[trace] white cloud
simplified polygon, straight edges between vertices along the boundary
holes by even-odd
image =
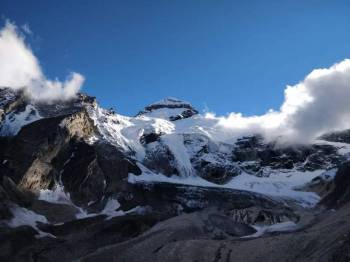
[[[260,133],[269,139],[276,139],[278,136],[283,143],[293,142],[306,143],[321,135],[328,132],[350,128],[350,60],[347,59],[326,69],[317,69],[313,71],[301,82],[293,86],[287,86],[285,90],[285,100],[278,111],[271,110],[265,114],[259,116],[245,117],[240,113],[232,113],[225,117],[218,117],[211,115],[206,116],[209,118],[216,118],[218,121],[218,125],[230,130],[236,135]]]
[[[304,139],[308,140],[314,137],[331,131],[344,129],[350,127],[350,60],[347,59],[327,69],[318,69],[313,71],[300,83],[292,87],[288,87],[285,92],[286,94],[286,100],[281,109],[283,114],[287,116],[286,120],[287,128],[293,129],[293,136],[298,139]],[[290,105],[294,103],[294,107]]]
[[[84,81],[84,76],[73,72],[63,83],[57,80],[50,80],[46,78],[41,69],[39,62],[32,52],[32,51],[25,43],[24,36],[19,33],[17,27],[13,24],[7,21],[6,24],[0,31],[0,86],[13,88],[14,89],[24,89],[27,95],[31,98],[35,100],[50,102],[58,100],[66,100],[74,97],[81,87]],[[29,29],[28,25],[26,28]]]

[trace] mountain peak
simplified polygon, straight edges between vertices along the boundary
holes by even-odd
[[[167,97],[165,98],[160,100],[149,105],[145,107],[145,110],[149,110],[150,111],[161,108],[184,108],[193,109],[192,105],[188,102],[177,98],[171,97]]]
[[[144,110],[138,113],[137,116],[144,115],[151,117],[163,118],[167,120],[174,121],[190,117],[199,113],[190,103],[180,99],[172,97],[167,97],[163,99],[146,106]]]

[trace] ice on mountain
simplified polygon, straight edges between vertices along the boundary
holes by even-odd
[[[17,134],[23,126],[24,126],[38,120],[42,118],[35,107],[34,106],[29,104],[30,105],[26,105],[25,110],[21,112],[11,112],[6,115],[4,120],[1,122],[0,131],[0,136],[12,136]]]
[[[48,221],[45,216],[40,215],[28,209],[22,207],[16,206],[11,209],[13,216],[12,220],[7,221],[7,226],[15,228],[15,227],[24,226],[30,226],[34,228],[38,233],[38,237],[44,237],[48,236],[50,237],[54,237],[54,236],[48,233],[42,231],[38,228],[37,223],[48,223]]]
[[[162,136],[162,140],[168,147],[171,152],[175,158],[177,169],[179,171],[181,176],[185,177],[189,176],[193,174],[193,168],[191,162],[190,163],[190,158],[184,145],[184,139],[182,135],[180,134],[169,134]]]

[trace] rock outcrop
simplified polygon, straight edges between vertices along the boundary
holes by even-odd
[[[323,204],[331,208],[334,207],[339,207],[350,202],[350,162],[346,162],[340,166],[335,176],[334,181],[330,182],[333,184],[331,192],[324,197],[321,202],[321,204]]]

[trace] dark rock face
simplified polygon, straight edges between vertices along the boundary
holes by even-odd
[[[350,233],[349,231],[346,235],[345,233],[341,241],[341,245],[337,246],[334,253],[333,254],[330,261],[335,262],[345,262],[349,261],[350,255]]]
[[[328,145],[314,145],[308,146],[302,145],[291,147],[279,147],[273,143],[265,144],[260,136],[254,136],[252,137],[248,137],[241,139],[236,143],[237,147],[234,147],[232,161],[242,162],[251,161],[255,161],[255,165],[244,166],[244,170],[250,173],[255,173],[265,167],[269,167],[273,169],[290,169],[295,168],[302,171],[306,170],[311,171],[319,169],[328,169],[341,163],[345,159],[340,154],[339,156],[335,147]]]
[[[97,143],[99,144],[95,144],[95,151],[96,149],[98,163],[105,175],[107,183],[106,191],[112,193],[117,192],[123,189],[125,185],[122,184],[127,182],[126,181],[130,172],[136,175],[140,175],[141,171],[140,169],[133,160],[127,157],[120,151],[114,147],[110,145],[102,143]]]
[[[26,261],[23,259],[19,259],[17,256],[22,250],[29,246],[36,241],[35,234],[37,233],[36,230],[31,227],[27,226],[23,226],[15,228],[4,228],[0,227],[0,251],[1,249],[0,256],[0,261]]]
[[[14,204],[16,204],[20,206],[24,206],[24,207],[29,205],[33,196],[26,194],[19,189],[17,187],[13,181],[9,178],[7,176],[3,176],[1,179],[0,186],[0,220],[6,220],[12,218],[12,214],[10,211],[10,207]]]
[[[218,184],[224,184],[228,182],[234,177],[240,174],[241,170],[237,167],[234,165],[222,165],[214,163],[207,162],[205,161],[201,161],[200,166],[196,166],[197,171],[202,175],[201,177],[211,182]]]
[[[213,237],[216,239],[224,239],[226,234],[230,236],[242,237],[245,236],[254,234],[256,231],[255,229],[251,227],[246,224],[236,222],[232,223],[232,219],[224,215],[223,215],[215,213],[209,215],[208,218],[209,225],[207,225],[207,229],[209,232],[214,228],[213,232],[215,229],[220,232],[215,232],[216,235]]]
[[[344,130],[346,131],[331,132],[333,133],[326,134],[321,137],[323,139],[327,141],[333,142],[350,143],[350,130]]]
[[[177,169],[174,155],[171,152],[168,147],[160,142],[161,143],[152,144],[152,146],[151,147],[147,147],[147,153],[143,163],[146,167],[158,173],[164,174],[164,175],[168,176],[175,175],[179,175],[180,173]]]
[[[147,144],[158,141],[160,137],[163,134],[159,133],[161,134],[153,133],[148,133],[150,134],[145,134],[141,136],[140,141],[143,144]]]
[[[45,216],[50,223],[63,223],[77,219],[76,218],[76,214],[78,213],[78,209],[75,207],[71,205],[60,203],[61,204],[51,203],[46,201],[34,199],[28,208],[38,214],[41,215]]]
[[[350,202],[350,162],[347,162],[340,166],[337,172],[333,183],[334,183],[333,189],[329,194],[325,196],[321,203],[329,207],[338,207],[345,204]]]
[[[152,216],[128,215],[129,216],[117,217],[105,221],[105,216],[100,216],[68,222],[62,225],[43,225],[39,226],[43,232],[47,232],[56,236],[56,238],[43,237],[41,238],[36,238],[34,229],[30,227],[20,227],[13,229],[2,229],[0,236],[0,257],[1,261],[71,261],[86,255],[100,247],[103,247],[112,244],[125,241],[140,234],[154,225],[157,221]]]
[[[80,206],[85,206],[90,201],[97,202],[103,198],[106,181],[103,172],[98,164],[96,153],[93,147],[83,142],[79,142],[71,144],[69,152],[70,156],[63,166],[60,174],[60,178],[65,189],[69,192],[71,192],[71,198],[73,202]]]
[[[179,114],[175,116],[170,116],[169,119],[170,121],[174,121],[187,118],[192,117],[194,115],[198,114],[198,111],[192,108],[190,109],[188,109]]]

